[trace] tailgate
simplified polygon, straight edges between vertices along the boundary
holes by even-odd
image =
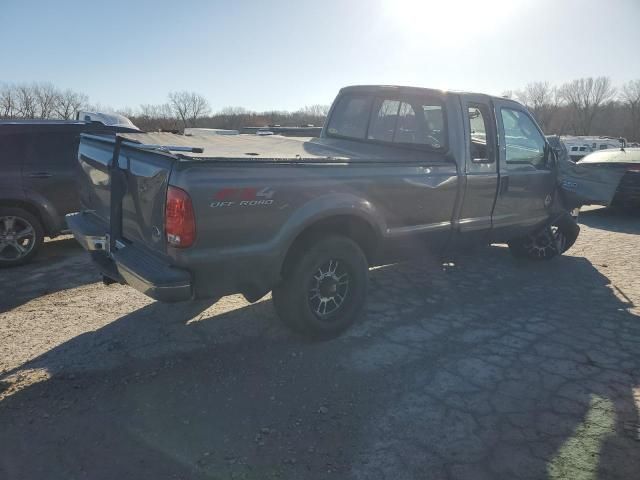
[[[126,240],[143,245],[161,253],[165,253],[164,214],[167,186],[174,159],[171,155],[156,151],[143,150],[125,142],[121,146],[118,162],[125,188],[122,203],[122,237]],[[81,167],[80,192],[83,209],[91,211],[100,219],[108,224],[110,220],[112,183],[109,167],[114,155],[115,136],[82,135],[79,147],[78,158]]]

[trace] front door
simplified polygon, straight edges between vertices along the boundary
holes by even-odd
[[[523,106],[510,101],[494,100],[499,133],[499,161],[500,179],[496,201],[492,217],[493,227],[492,242],[503,242],[530,232],[531,228],[547,219],[550,214],[550,209],[556,184],[556,175],[549,148],[543,133]]]

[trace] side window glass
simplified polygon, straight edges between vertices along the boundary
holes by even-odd
[[[364,139],[365,137],[369,115],[371,98],[366,96],[343,95],[340,99],[333,112],[327,130],[330,135],[334,135],[357,139]]]
[[[0,135],[0,167],[17,166],[21,165],[25,156],[27,141],[27,134],[15,134],[11,135]]]
[[[52,166],[71,167],[75,166],[79,140],[79,134],[57,133],[41,133],[34,135],[31,139],[27,148],[29,153],[28,158],[29,163],[45,166]]]
[[[487,125],[488,112],[482,106],[468,106],[468,117],[470,132],[470,151],[472,161],[481,162],[493,162],[493,158],[490,158],[490,154],[488,146],[488,123]]]
[[[506,152],[506,161],[509,168],[517,168],[522,165],[531,165],[539,169],[544,168],[545,160],[545,140],[544,138],[528,115],[520,111],[506,108],[502,108],[501,113],[504,129]]]
[[[398,120],[398,112],[400,108],[400,101],[396,100],[380,99],[375,99],[368,133],[368,139],[389,142],[393,141],[394,134]]]

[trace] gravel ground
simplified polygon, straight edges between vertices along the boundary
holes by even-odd
[[[370,297],[366,317],[342,337],[325,343],[308,343],[292,335],[279,324],[268,297],[253,305],[234,295],[214,304],[160,305],[126,286],[103,286],[84,253],[70,237],[48,242],[38,260],[29,266],[0,272],[0,479],[192,479],[401,479],[640,478],[640,219],[592,208],[581,215],[582,231],[578,242],[567,255],[548,263],[515,262],[503,245],[481,249],[442,266],[426,259],[372,270]]]

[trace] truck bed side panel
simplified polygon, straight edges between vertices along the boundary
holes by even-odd
[[[279,266],[290,244],[305,227],[324,218],[340,215],[353,215],[367,221],[384,246],[399,243],[421,249],[426,256],[439,252],[449,235],[458,186],[456,164],[444,163],[427,165],[387,163],[309,164],[262,164],[237,166],[219,163],[177,162],[169,183],[189,191],[192,199],[197,223],[197,238],[195,246],[187,250],[168,249],[177,265],[195,266],[201,273],[196,272],[196,285],[220,275],[233,276],[238,272],[222,271],[218,268],[228,258],[234,258],[239,269],[243,258],[253,272],[252,279],[269,284],[279,272]]]

